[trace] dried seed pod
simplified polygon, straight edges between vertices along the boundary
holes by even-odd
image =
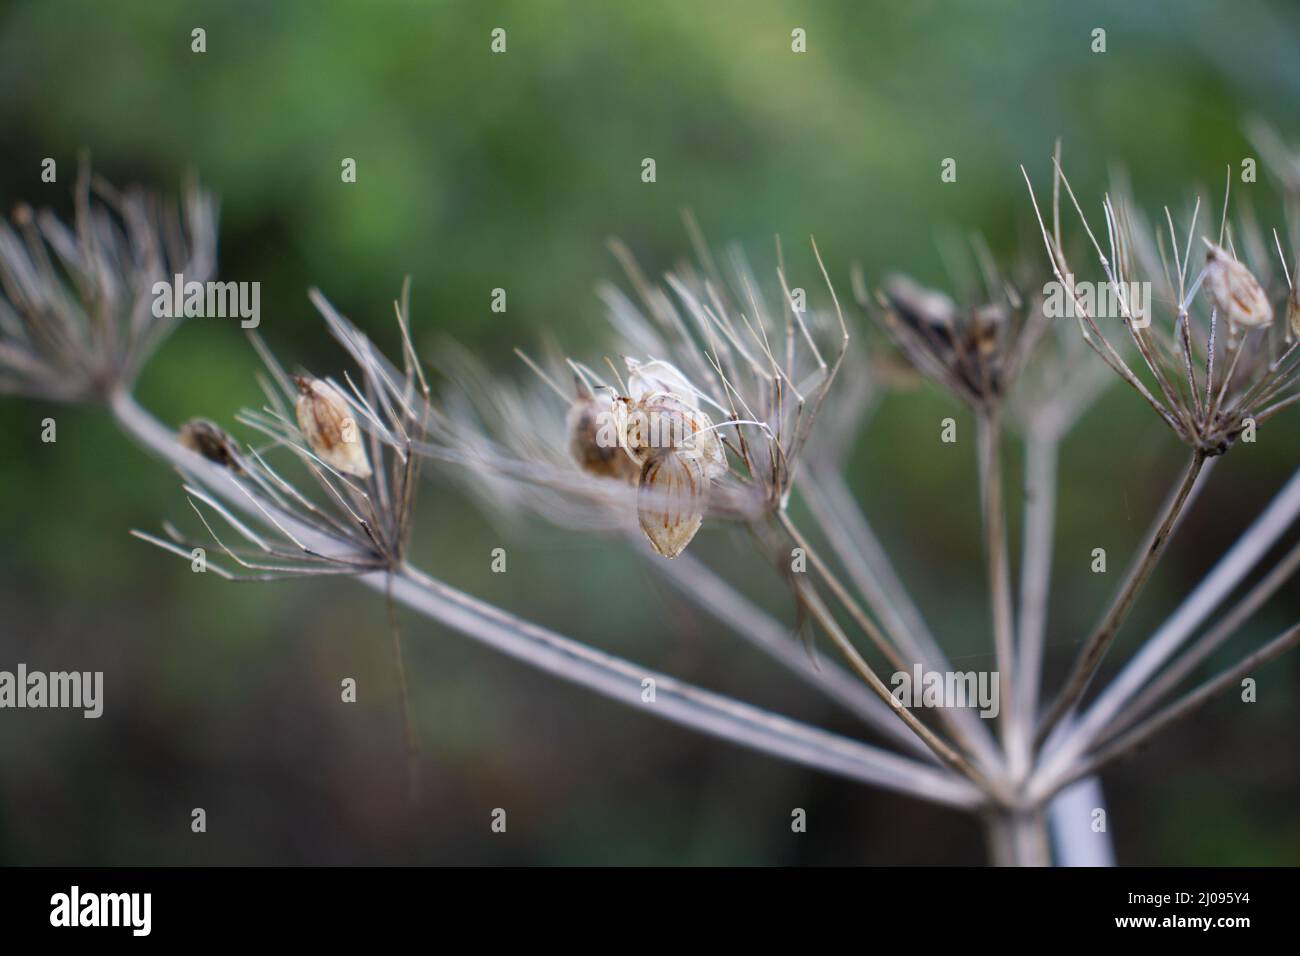
[[[673,393],[655,392],[646,395],[634,404],[629,401],[620,402],[620,431],[626,449],[637,462],[643,465],[655,454],[668,451],[699,461],[703,475],[714,479],[727,471],[725,451],[709,416]]]
[[[201,455],[207,459],[230,469],[239,475],[244,472],[238,447],[232,437],[213,422],[199,417],[185,423],[178,431],[178,441],[184,447]]]
[[[701,526],[709,482],[698,459],[670,451],[660,451],[650,456],[643,467],[639,484],[638,515],[641,529],[658,553],[667,558],[675,558],[686,548]]]
[[[893,316],[927,337],[934,336],[951,346],[954,328],[958,314],[957,306],[949,296],[938,290],[928,289],[906,276],[898,275],[890,277],[886,284],[885,294],[887,303]]]
[[[1265,328],[1273,322],[1273,308],[1259,283],[1250,271],[1223,248],[1207,241],[1207,259],[1203,283],[1211,302],[1221,315],[1225,317],[1232,328]]]
[[[364,479],[369,478],[372,472],[361,438],[360,431],[347,403],[337,390],[324,381],[297,376],[295,381],[300,393],[296,406],[296,414],[300,430],[315,454],[328,465],[340,472]]]
[[[653,393],[665,393],[673,395],[692,408],[698,410],[700,406],[699,393],[682,372],[668,362],[661,360],[654,360],[643,363],[631,358],[626,358],[625,362],[629,371],[628,388],[628,396],[635,402],[639,402]]]
[[[615,414],[615,400],[600,399],[584,387],[568,412],[566,424],[570,453],[581,469],[589,474],[631,482],[637,479],[640,469],[621,445]]]

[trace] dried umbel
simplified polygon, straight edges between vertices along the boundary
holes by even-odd
[[[270,440],[269,447],[240,449],[233,438],[209,420],[193,419],[177,432],[177,443],[230,470],[219,482],[202,473],[186,474],[191,502],[222,552],[238,569],[210,560],[207,567],[225,578],[264,579],[392,571],[404,565],[422,462],[414,448],[425,439],[430,412],[427,386],[409,341],[407,290],[396,310],[403,341],[403,371],[388,361],[360,331],[314,289],[310,295],[335,338],[353,358],[358,370],[346,378],[352,390],[346,398],[328,381],[288,375],[258,337],[251,339],[266,365],[264,409],[241,411],[236,420]],[[176,553],[187,554],[197,545],[167,525],[167,539],[137,535]],[[253,526],[238,520],[220,500],[234,491],[240,508],[251,507],[257,518]],[[200,505],[230,526],[244,544],[229,544],[219,536]],[[271,463],[273,451],[289,453],[288,468],[299,467],[309,481],[295,484],[293,471]],[[308,493],[313,481],[320,493]]]
[[[242,457],[237,444],[230,435],[214,423],[206,419],[196,418],[187,422],[178,430],[177,439],[182,446],[201,455],[207,459],[230,469],[239,475],[243,473]]]
[[[330,383],[297,375],[294,381],[300,393],[296,403],[296,418],[303,435],[314,452],[328,465],[343,473],[364,479],[369,478],[372,472],[361,438],[355,417],[342,395]]]
[[[1058,281],[1069,290],[1083,338],[1201,459],[1223,455],[1247,429],[1260,426],[1300,398],[1300,347],[1285,344],[1297,311],[1287,302],[1288,329],[1279,335],[1272,332],[1280,285],[1270,279],[1270,245],[1275,247],[1287,273],[1280,237],[1268,244],[1250,217],[1236,225],[1229,219],[1231,173],[1230,169],[1215,242],[1200,236],[1208,251],[1202,269],[1192,272],[1201,202],[1198,198],[1187,226],[1177,226],[1169,208],[1163,209],[1163,222],[1153,229],[1120,182],[1102,202],[1105,229],[1090,226],[1057,159],[1054,171],[1054,194],[1068,195],[1094,251],[1102,276],[1098,281],[1119,305],[1119,315],[1102,314],[1076,291],[1075,277],[1084,275],[1068,262],[1061,233],[1059,202],[1053,208],[1051,225],[1045,222],[1026,172],[1022,168],[1038,218],[1041,234]],[[1148,296],[1153,303],[1170,303],[1170,320],[1161,324],[1158,315],[1138,316],[1124,291],[1144,287],[1155,290]],[[1132,366],[1102,327],[1122,323],[1142,364]],[[1106,236],[1109,246],[1104,252],[1097,236]]]
[[[880,309],[884,326],[910,364],[974,408],[990,410],[1000,405],[1045,326],[1041,310],[1030,311],[1008,284],[991,275],[985,295],[1000,289],[1001,298],[960,307],[945,293],[923,287],[907,276],[892,276],[873,298]],[[860,275],[854,278],[859,301],[866,307],[872,304]]]
[[[175,325],[175,317],[156,317],[152,308],[154,283],[182,273],[187,280],[207,281],[216,271],[216,203],[192,182],[178,205],[136,188],[120,191],[93,177],[84,162],[75,187],[75,221],[66,224],[53,211],[19,206],[11,224],[0,222],[0,392],[16,392],[61,401],[102,400],[131,388],[144,362]]]
[[[1238,329],[1255,329],[1266,328],[1272,324],[1274,313],[1271,303],[1254,275],[1229,252],[1218,245],[1205,240],[1207,251],[1203,282],[1206,293],[1212,304],[1228,322],[1234,335]]]

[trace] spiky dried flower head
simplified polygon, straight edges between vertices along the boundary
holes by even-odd
[[[493,508],[524,507],[556,523],[582,528],[642,529],[661,554],[679,554],[705,520],[715,518],[751,523],[767,519],[785,506],[797,468],[848,346],[847,328],[831,288],[833,311],[807,308],[804,291],[788,288],[783,263],[776,271],[778,299],[772,305],[742,255],[733,251],[726,277],[706,248],[698,243],[699,263],[667,274],[663,288],[652,285],[622,244],[613,247],[629,278],[635,299],[611,284],[601,287],[619,358],[585,364],[552,347],[540,362],[520,352],[538,380],[531,389],[490,377],[474,357],[453,346],[448,374],[456,384],[441,403],[447,414],[438,423],[437,457],[469,465],[469,489],[489,499]],[[560,398],[565,413],[551,418],[539,414],[545,390]],[[577,393],[556,383],[575,378]],[[822,278],[830,282],[813,245]]]
[[[1255,329],[1266,328],[1272,324],[1274,316],[1273,307],[1263,289],[1250,270],[1225,249],[1207,239],[1203,239],[1207,248],[1203,282],[1206,293],[1211,303],[1229,323],[1234,335],[1238,329]]]
[[[1279,334],[1273,321],[1283,288],[1273,277],[1268,245],[1251,215],[1232,222],[1229,216],[1232,174],[1229,168],[1216,240],[1200,236],[1208,251],[1200,270],[1191,270],[1201,203],[1197,198],[1187,226],[1176,228],[1174,215],[1165,207],[1162,224],[1152,228],[1121,180],[1102,202],[1105,231],[1092,228],[1061,167],[1058,156],[1053,159],[1054,195],[1063,187],[1096,256],[1103,278],[1089,284],[1067,259],[1058,201],[1053,205],[1051,226],[1045,221],[1027,172],[1022,168],[1048,256],[1059,284],[1067,289],[1083,338],[1127,384],[1137,391],[1184,443],[1206,458],[1224,454],[1247,429],[1261,424],[1300,399],[1300,348],[1290,344],[1292,307],[1287,305],[1288,324]],[[1121,324],[1141,363],[1130,366],[1125,341],[1112,342],[1102,327],[1106,324]],[[1171,319],[1162,324],[1157,315],[1139,308],[1137,297],[1170,305]],[[1079,291],[1083,285],[1096,285],[1106,292],[1093,302]],[[1274,230],[1273,240],[1287,279],[1291,283],[1280,238]],[[1100,308],[1101,301],[1115,305],[1114,315]],[[1109,245],[1104,251],[1097,235],[1105,235]]]
[[[369,478],[372,472],[355,418],[339,391],[325,381],[296,375],[293,380],[299,392],[295,405],[296,418],[303,436],[314,452],[326,463],[341,472],[364,479]]]
[[[0,223],[0,390],[63,401],[102,400],[117,390],[130,390],[143,364],[174,326],[177,317],[154,315],[154,285],[181,272],[187,280],[206,281],[216,270],[216,203],[193,182],[187,184],[179,207],[137,188],[120,192],[91,174],[84,160],[75,186],[75,220],[67,225],[50,210],[18,206],[11,223]]]
[[[267,369],[262,381],[268,404],[263,409],[242,411],[236,419],[272,442],[270,448],[238,448],[231,437],[207,420],[191,420],[177,434],[177,442],[228,468],[218,477],[198,471],[186,475],[191,504],[221,551],[238,567],[234,570],[210,561],[208,567],[223,577],[253,579],[393,571],[405,562],[422,460],[418,450],[425,441],[432,412],[428,387],[409,340],[409,283],[396,307],[403,348],[401,369],[389,362],[357,327],[338,313],[316,289],[310,295],[333,335],[355,361],[359,376],[346,375],[347,391],[327,380],[288,375],[259,338],[250,336]],[[166,525],[167,538],[137,535],[185,557],[195,545]],[[215,532],[209,514],[219,517],[244,543],[229,546]],[[269,460],[275,450],[289,452],[289,468],[298,467],[303,477]],[[239,520],[232,510],[251,512],[257,521]]]
[[[993,409],[1002,403],[1032,351],[1046,324],[1037,302],[1026,302],[1019,292],[996,272],[987,250],[980,246],[981,262],[986,269],[984,290],[960,307],[947,293],[925,287],[905,275],[892,275],[872,297],[859,273],[855,275],[855,292],[864,307],[878,306],[882,324],[904,357],[917,370],[975,409]]]

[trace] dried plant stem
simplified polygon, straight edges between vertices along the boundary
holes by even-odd
[[[1206,456],[1198,450],[1193,453],[1180,482],[1166,506],[1160,523],[1126,576],[1102,621],[1085,643],[1060,694],[1039,727],[1038,741],[1045,741],[1060,719],[1073,711],[1085,692],[1096,670],[1137,598],[1162,556],[1207,460]]]
[[[1182,645],[1272,547],[1300,513],[1300,470],[1297,470],[1264,510],[1203,579],[1112,682],[1101,693],[1078,722],[1045,750],[1047,757],[1035,771],[1035,777],[1046,780],[1062,775],[1124,711],[1129,701]]]
[[[1151,710],[1201,663],[1236,632],[1276,591],[1300,569],[1300,544],[1297,544],[1258,581],[1239,602],[1181,656],[1142,691],[1112,724],[1099,734],[1097,740],[1103,742],[1123,731]]]
[[[408,800],[413,805],[419,801],[420,793],[419,757],[410,709],[408,682],[406,674],[405,657],[396,604],[392,594],[392,575],[388,573],[385,594],[389,630],[392,639],[396,674],[399,689],[407,768]]]
[[[971,809],[983,805],[987,799],[974,785],[947,771],[815,728],[691,685],[615,657],[518,618],[405,565],[391,573],[379,571],[357,576],[360,582],[384,595],[391,586],[393,600],[413,611],[539,669],[661,718],[793,762],[949,806]],[[128,394],[117,392],[108,401],[117,423],[130,438],[165,461],[195,477],[239,509],[248,512],[251,507],[227,470],[181,447],[173,433],[147,413]],[[287,528],[311,543],[320,535],[285,514],[276,516]],[[654,681],[656,692],[653,704],[642,699],[645,680]]]
[[[815,570],[836,598],[871,642],[886,658],[895,670],[907,670],[908,666],[897,650],[889,641],[876,623],[865,612],[804,537],[785,510],[778,512],[780,523],[797,547],[801,549]]]
[[[993,865],[1001,867],[1016,866],[1045,867],[1051,865],[1051,853],[1044,812],[1040,808],[1028,809],[1000,810],[991,809],[987,812],[985,820],[986,838],[990,851]]]
[[[999,415],[993,411],[984,411],[977,414],[979,462],[983,503],[982,508],[995,653],[1002,687],[1015,688],[1014,629],[1008,551],[1006,536],[1001,457],[1001,427]],[[1032,731],[1018,719],[1013,706],[1004,711],[1000,721],[1003,742],[1013,769],[1018,755],[1027,752],[1028,746],[1017,741],[1031,736]],[[1027,768],[1026,764],[1020,768],[1022,774]]]
[[[1026,728],[1033,728],[1038,706],[1053,555],[1059,437],[1049,429],[1030,425],[1025,441],[1025,493],[1017,668],[1019,677],[1012,689],[1017,718]],[[1032,759],[1032,733],[1025,733],[1017,741],[1020,750],[1015,759],[1016,768],[1027,769]]]
[[[638,546],[653,568],[699,608],[765,653],[895,743],[930,761],[938,760],[930,749],[893,715],[892,710],[856,678],[832,661],[818,662],[791,638],[790,629],[756,606],[702,562],[686,553],[671,561],[663,561],[639,540]]]
[[[1060,782],[1054,782],[1046,796],[1082,777],[1094,773],[1107,764],[1130,753],[1154,735],[1189,715],[1235,685],[1253,669],[1267,663],[1300,643],[1300,624],[1291,627],[1239,663],[1200,685],[1182,698],[1113,740],[1084,761],[1078,763]]]
[[[952,670],[951,664],[927,628],[918,610],[894,571],[887,554],[837,470],[815,469],[815,475],[798,482],[802,497],[858,591],[876,614],[895,642],[910,659],[934,671],[947,672]],[[940,714],[953,737],[991,774],[1002,773],[1003,758],[984,723],[967,708],[943,709]]]
[[[988,794],[1001,801],[1007,796],[1003,790],[996,787],[965,758],[926,726],[892,694],[849,639],[813,587],[805,583],[796,584],[803,605],[831,640],[853,669],[884,702],[890,705],[894,712],[935,754],[945,764],[968,778]]]

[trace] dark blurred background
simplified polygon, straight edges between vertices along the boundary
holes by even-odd
[[[221,197],[221,278],[261,282],[262,333],[286,362],[334,372],[343,366],[304,294],[310,284],[392,347],[391,300],[411,275],[417,345],[431,353],[450,335],[507,374],[522,374],[510,351],[548,333],[594,351],[602,316],[594,285],[619,273],[604,243],[620,235],[653,275],[689,252],[679,209],[690,206],[713,242],[738,240],[767,263],[774,233],[800,245],[814,232],[843,296],[851,262],[941,279],[936,230],[978,227],[1001,252],[1025,237],[1030,216],[1018,163],[1045,183],[1058,134],[1078,191],[1096,197],[1112,164],[1124,164],[1147,205],[1180,204],[1193,188],[1218,197],[1224,165],[1254,154],[1241,129],[1255,115],[1291,136],[1300,98],[1300,30],[1292,3],[710,2],[83,2],[6,2],[0,9],[0,205],[50,205],[67,214],[80,150],[108,180],[175,190],[190,170]],[[536,673],[427,622],[406,618],[408,668],[426,787],[418,809],[405,804],[401,725],[382,600],[348,584],[226,585],[126,536],[189,513],[175,477],[123,440],[100,411],[0,400],[0,666],[105,671],[105,716],[93,722],[74,712],[0,712],[0,862],[12,864],[283,863],[977,863],[985,857],[976,821],[707,740]],[[523,616],[693,681],[852,734],[856,725],[659,586],[623,543],[487,516],[435,473],[422,502],[415,563]],[[1221,702],[1104,777],[1120,863],[1300,864],[1299,662],[1295,654],[1260,673],[1260,703]],[[954,406],[925,389],[885,400],[850,455],[850,480],[938,633],[960,663],[980,667],[989,652],[973,461],[936,457],[926,436]],[[1050,637],[1054,674],[1093,622],[1185,453],[1133,394],[1115,387],[1064,447]],[[1107,675],[1179,600],[1292,471],[1300,432],[1293,412],[1220,465],[1108,662]],[[189,320],[164,346],[140,382],[139,399],[170,423],[200,414],[226,423],[240,406],[259,403],[255,357],[233,321]],[[781,591],[734,531],[708,528],[693,547],[757,596]],[[1236,653],[1296,620],[1300,596],[1289,587],[1248,630]],[[1282,220],[1265,176],[1249,195],[1267,226]],[[1109,577],[1087,572],[1092,547],[1112,555]],[[340,705],[339,680],[358,679],[360,703]],[[492,807],[510,811],[508,835],[488,832]],[[488,551],[509,551],[509,574],[490,574]],[[958,159],[958,183],[938,183],[942,158]],[[808,834],[790,834],[793,806],[808,809]],[[207,810],[208,834],[190,834],[190,808]],[[489,53],[492,28],[508,30],[508,53]],[[58,418],[57,444],[37,439],[45,416]],[[792,28],[807,29],[808,54],[790,53]],[[58,184],[39,181],[44,157],[58,160]],[[492,288],[508,289],[507,313],[489,310]],[[1107,29],[1107,53],[1090,53],[1092,28]],[[340,183],[342,158],[356,158],[358,182]],[[657,159],[657,184],[639,181],[645,156]],[[207,53],[190,52],[193,28],[207,30]],[[793,611],[776,596],[766,603],[792,623]]]

